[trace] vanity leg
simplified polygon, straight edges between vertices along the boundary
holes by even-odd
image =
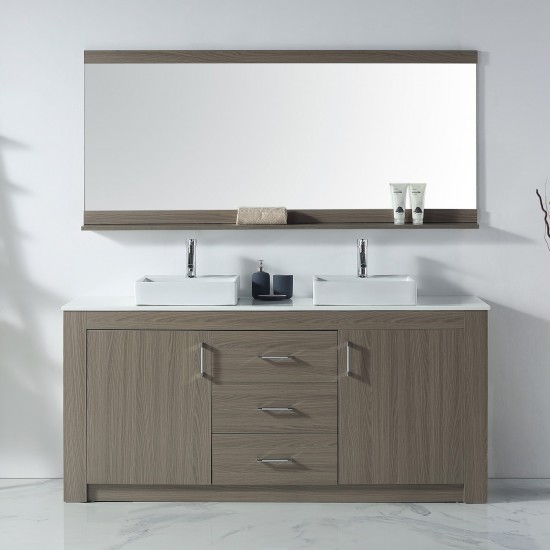
[[[464,363],[464,400],[464,501],[468,503],[483,503],[487,501],[487,484],[488,480],[487,461],[487,428],[488,420],[487,407],[488,385],[488,370],[487,359],[488,355],[487,338],[487,311],[465,311]]]
[[[63,420],[64,434],[64,502],[87,502],[86,466],[86,312],[64,312],[64,358],[63,362],[64,402]]]

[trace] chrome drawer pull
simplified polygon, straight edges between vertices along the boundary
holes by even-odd
[[[346,344],[346,376],[350,376],[351,370],[350,351],[350,342],[346,340],[345,346]]]
[[[258,357],[264,360],[289,360],[293,358],[293,356],[292,355],[280,356],[275,356],[259,355]]]
[[[205,376],[204,363],[204,342],[201,342],[200,345],[200,376],[203,377]]]
[[[258,407],[257,409],[258,411],[269,412],[294,412],[294,409],[290,407]]]
[[[257,463],[263,463],[267,464],[274,463],[292,463],[294,459],[290,458],[281,458],[279,459],[257,459]]]

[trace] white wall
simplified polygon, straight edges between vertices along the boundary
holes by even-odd
[[[308,294],[311,273],[351,273],[355,267],[354,240],[359,236],[368,236],[371,273],[405,272],[418,278],[422,294],[476,294],[493,304],[490,320],[490,472],[499,477],[550,477],[550,284],[550,253],[544,244],[542,218],[534,192],[550,174],[550,31],[550,4],[542,0],[455,0],[277,0],[98,0],[86,2],[56,0],[0,0],[0,477],[45,477],[62,475],[62,320],[59,308],[65,302],[94,288],[130,294],[133,280],[144,273],[182,273],[184,265],[184,242],[191,232],[81,232],[83,193],[83,49],[480,49],[479,191],[480,231],[344,231],[194,232],[199,241],[199,272],[239,272],[246,278],[260,256],[270,271],[296,274],[296,295]]]

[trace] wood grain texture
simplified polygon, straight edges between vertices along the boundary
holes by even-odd
[[[427,223],[420,225],[395,225],[392,223],[362,223],[358,224],[346,223],[331,224],[324,223],[320,224],[266,225],[268,224],[256,225],[216,224],[154,224],[142,225],[138,224],[126,225],[121,224],[113,225],[104,224],[96,225],[81,225],[81,231],[108,231],[131,230],[244,230],[267,229],[297,230],[304,229],[358,229],[421,230],[446,229],[479,229],[479,223]]]
[[[295,384],[282,384],[212,385],[212,433],[337,433],[337,385],[333,384],[317,384],[296,386]],[[293,411],[259,411],[258,407],[291,407]]]
[[[195,311],[191,312],[171,311],[128,311],[124,312],[100,311],[87,313],[87,329],[122,329],[213,330],[225,331],[232,330],[258,331],[263,330],[314,330],[375,329],[464,328],[464,311],[338,311],[336,307],[334,311],[298,311],[282,312],[260,311],[241,312],[221,311]]]
[[[176,229],[185,228],[220,229],[248,229],[275,228],[279,229],[322,228],[350,228],[365,227],[395,229],[464,228],[477,228],[477,209],[426,209],[424,225],[413,225],[410,208],[406,212],[406,224],[397,226],[393,222],[393,213],[391,209],[329,209],[327,210],[288,210],[288,225],[236,225],[237,210],[185,210],[168,211],[164,210],[150,211],[84,211],[84,229]]]
[[[211,430],[211,385],[209,377],[200,378],[199,352],[200,342],[208,342],[208,333],[165,331],[124,331],[88,331],[88,464],[87,471],[88,483],[165,484],[209,484],[211,480],[210,444]],[[211,372],[208,353],[206,372]]]
[[[465,337],[463,352],[464,376],[464,392],[463,409],[465,429],[464,434],[464,451],[465,455],[464,474],[464,501],[470,503],[483,503],[487,501],[487,493],[488,473],[487,469],[488,383],[488,311],[467,311],[465,315]]]
[[[463,330],[357,330],[339,332],[339,484],[461,484],[463,479],[463,432],[461,408],[461,356]],[[346,377],[346,340],[351,343],[350,363],[351,375]]]
[[[129,225],[136,224],[140,225],[159,224],[236,224],[237,210],[154,210],[150,211],[142,210],[125,210],[119,211],[109,210],[107,211],[84,211],[84,223],[87,225],[99,225],[103,224],[114,225],[118,224]]]
[[[248,485],[331,485],[337,483],[337,434],[214,434],[212,438],[212,483],[216,485],[242,485],[244,481]],[[272,459],[275,458],[292,458],[292,463],[274,464],[257,463],[257,459]]]
[[[288,224],[334,224],[343,223],[352,224],[364,224],[373,223],[394,225],[392,209],[318,209],[314,210],[288,210]],[[436,224],[477,223],[477,209],[426,209],[424,213],[424,225]],[[412,225],[412,209],[405,209],[405,219],[406,227],[421,227]]]
[[[64,404],[63,408],[64,456],[64,502],[83,502],[87,501],[86,486],[86,341],[86,312],[64,312],[64,326],[63,343],[64,349],[63,364]]]
[[[128,501],[179,502],[183,501],[198,502],[357,502],[461,502],[463,498],[463,485],[379,485],[367,486],[363,485],[295,486],[196,486],[97,485],[93,484],[88,487],[88,500],[93,501]]]
[[[84,211],[84,225],[112,225],[121,224],[125,225],[199,224],[205,225],[210,224],[236,224],[237,210],[191,210],[115,211]],[[373,223],[394,225],[393,220],[393,211],[389,209],[319,209],[315,210],[288,210],[288,225],[335,224],[341,223],[354,224]],[[426,224],[434,223],[438,224],[453,223],[477,223],[477,211],[473,209],[426,209],[424,220]],[[406,209],[406,222],[412,225],[412,218],[411,209]]]
[[[89,50],[84,52],[84,64],[101,63],[477,63],[477,51],[465,50],[155,50]]]
[[[337,331],[217,331],[212,333],[211,340],[212,344],[213,380],[215,384],[278,383],[286,384],[335,382],[337,374]],[[263,359],[259,356],[290,356],[289,359],[279,360]]]
[[[210,500],[355,502],[362,501],[447,501],[486,502],[487,488],[487,311],[407,312],[312,312],[273,314],[266,312],[204,312],[160,312],[65,312],[64,322],[64,370],[65,500],[72,503],[90,500]],[[207,373],[213,375],[215,348],[207,333],[193,332],[199,340],[180,342],[175,351],[161,339],[173,332],[174,327],[210,329],[220,315],[229,315],[218,322],[235,329],[239,320],[256,329],[246,341],[235,337],[239,331],[219,331],[218,336],[225,349],[238,353],[273,339],[274,334],[256,330],[275,321],[257,314],[279,315],[274,328],[299,330],[311,325],[317,330],[324,321],[332,330],[315,334],[334,335],[334,329],[339,328],[340,446],[339,486],[298,486],[303,481],[282,480],[293,485],[274,486],[286,476],[276,476],[277,481],[254,480],[263,485],[231,486],[199,486],[190,478],[149,477],[136,471],[136,462],[142,461],[141,472],[149,472],[152,461],[167,472],[194,470],[169,463],[173,448],[195,449],[194,443],[176,443],[179,433],[157,446],[149,434],[171,430],[175,420],[163,411],[162,430],[155,430],[151,414],[131,418],[141,429],[134,457],[129,457],[130,470],[134,472],[132,478],[89,478],[86,493],[86,328],[114,328],[118,331],[89,330],[89,339],[100,333],[114,332],[115,344],[90,345],[90,350],[102,350],[93,364],[91,351],[89,367],[96,363],[104,374],[103,389],[89,400],[89,413],[93,410],[92,400],[98,400],[101,411],[98,431],[112,438],[103,448],[127,447],[128,435],[120,426],[125,416],[117,413],[116,397],[104,397],[117,393],[117,379],[120,395],[134,393],[134,410],[156,401],[173,411],[173,394],[178,383],[169,366],[163,367],[163,356],[182,359],[196,341],[207,341]],[[236,386],[212,386],[229,408],[244,405],[248,395],[290,395],[297,389],[314,392],[331,384],[292,386],[263,382]],[[147,356],[158,361],[141,376],[156,398],[133,392],[132,387],[145,387],[122,374],[148,362]],[[154,341],[129,359],[125,345],[132,347],[121,333],[149,334]],[[342,342],[348,338],[352,341],[352,377],[344,377],[345,355]],[[352,422],[345,426],[346,399],[354,406]],[[266,444],[266,437],[303,438],[304,432],[285,435],[258,435]],[[182,409],[175,414],[188,426],[192,415]],[[89,467],[101,453],[94,454],[95,445],[88,444]],[[354,444],[353,454],[342,454],[346,440]],[[247,448],[242,439],[234,447],[235,456]],[[122,329],[133,323],[143,325],[139,331]],[[210,414],[210,393],[208,389],[206,415]],[[187,465],[197,463],[193,456],[186,456]],[[335,434],[318,433],[319,437],[335,437]],[[351,471],[356,480],[344,481]],[[210,451],[205,462],[210,473]],[[151,450],[160,448],[158,457]],[[274,442],[268,450],[278,449]],[[129,468],[125,458],[122,469]],[[238,439],[250,436],[235,434]],[[242,415],[234,414],[238,423]],[[210,442],[210,431],[204,440]]]

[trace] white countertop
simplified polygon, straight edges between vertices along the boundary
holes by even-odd
[[[295,298],[278,302],[266,302],[255,300],[249,297],[240,298],[238,304],[233,306],[136,306],[134,296],[85,296],[74,299],[62,307],[62,311],[279,311],[385,311],[410,311],[489,310],[491,306],[474,296],[418,296],[417,305],[413,306],[317,306],[313,305],[311,297],[305,298]]]

